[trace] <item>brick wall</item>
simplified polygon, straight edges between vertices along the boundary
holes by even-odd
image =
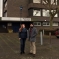
[[[9,0],[8,1],[8,5],[7,9],[8,17],[18,17],[22,16],[23,17],[27,17],[28,15],[28,7],[27,9],[29,1],[30,0],[11,0],[13,1]],[[20,14],[21,12],[19,7],[22,5],[23,7],[22,14]]]

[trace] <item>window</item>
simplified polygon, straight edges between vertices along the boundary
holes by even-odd
[[[34,26],[41,26],[41,22],[34,22]]]
[[[57,0],[51,0],[51,4],[53,5],[57,5]],[[46,1],[42,0],[42,3],[45,4],[49,3],[48,0],[44,0]]]
[[[5,4],[5,8],[7,5],[7,1]]]
[[[58,14],[57,14],[53,17],[58,17]],[[50,11],[53,12],[53,10]],[[56,11],[55,9],[54,11]]]
[[[4,25],[1,26],[4,28],[6,28],[6,26]]]
[[[43,16],[49,17],[50,15],[49,14],[49,10],[47,10],[43,9],[42,12],[43,12]]]
[[[44,18],[45,17],[49,17],[50,16],[49,11],[50,10],[47,10],[43,9],[42,11],[43,13]],[[58,17],[58,14],[57,14],[53,17]],[[53,12],[53,10],[50,11]],[[54,11],[55,11],[55,10],[54,9]]]
[[[57,0],[56,1],[56,6],[57,4]]]
[[[54,21],[53,26],[58,26],[58,24],[59,23],[55,22]]]
[[[41,3],[41,0],[33,0],[33,3]]]
[[[12,23],[8,23],[8,26],[12,26]]]
[[[41,10],[33,10],[33,16],[41,16]]]
[[[35,27],[37,24],[37,22],[34,22]]]
[[[50,23],[48,22],[43,22],[43,26],[50,26]],[[52,26],[58,26],[58,23],[57,22],[53,22]]]
[[[58,14],[57,14],[53,17],[58,17]]]
[[[47,4],[49,2],[46,0],[47,1],[42,0],[42,4]]]
[[[57,0],[51,0],[51,4],[53,5],[57,5]]]
[[[4,15],[4,17],[7,17],[7,12],[5,12]]]
[[[50,26],[50,23],[48,22],[43,22],[43,26]]]

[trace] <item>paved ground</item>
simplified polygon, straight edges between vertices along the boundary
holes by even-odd
[[[43,38],[44,40],[43,41],[44,43],[41,47],[40,42],[40,40],[38,36],[37,38],[37,42],[36,43],[37,49],[37,53],[35,58],[33,57],[31,56],[33,55],[28,55],[29,51],[29,41],[26,41],[26,50],[25,48],[26,54],[24,55],[20,55],[19,52],[20,47],[19,49],[20,46],[20,43],[18,39],[18,34],[13,33],[7,34],[9,33],[0,33],[0,59],[59,59],[59,39],[55,38],[57,37],[52,37],[51,45],[50,46],[50,41],[49,37],[45,37]]]

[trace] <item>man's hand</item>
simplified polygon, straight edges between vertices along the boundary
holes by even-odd
[[[20,37],[19,40],[21,39]]]
[[[28,40],[28,38],[25,39]]]
[[[29,41],[28,37],[27,40]]]

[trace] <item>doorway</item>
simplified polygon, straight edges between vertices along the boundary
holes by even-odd
[[[7,33],[8,32],[7,29],[7,22],[0,22],[0,33]]]

